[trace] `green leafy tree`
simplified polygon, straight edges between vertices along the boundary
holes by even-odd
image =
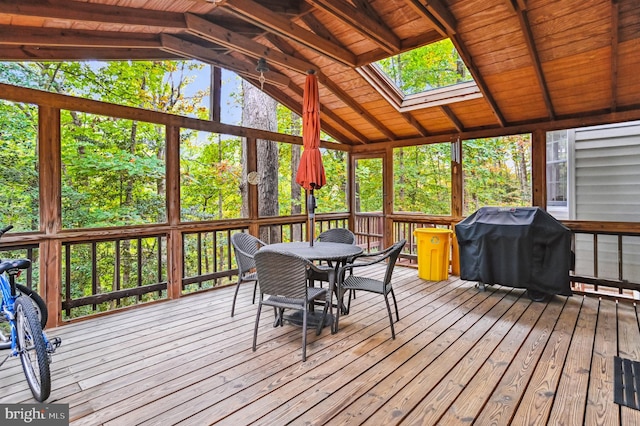
[[[485,206],[526,206],[531,205],[531,162],[530,135],[515,135],[510,137],[469,140],[463,142],[464,205],[464,214],[470,214],[479,208]]]
[[[37,108],[33,105],[17,103],[6,101],[0,101],[0,177],[4,190],[0,192],[0,226],[13,225],[16,231],[26,231],[39,230],[39,182],[37,148]]]
[[[376,63],[380,68],[405,95],[410,95],[471,80],[471,76],[449,38],[438,42],[427,45],[381,60]]]
[[[394,151],[394,210],[401,212],[413,212],[440,215],[450,214],[451,208],[451,171],[450,144],[446,143],[434,144],[399,148]]]

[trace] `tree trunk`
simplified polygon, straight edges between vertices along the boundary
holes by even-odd
[[[258,187],[258,215],[267,217],[279,215],[278,192],[278,144],[275,142],[258,139],[257,144],[257,170],[260,180]],[[243,80],[243,97],[242,126],[271,131],[277,131],[276,101],[249,83]],[[274,227],[259,238],[272,242],[280,242],[280,231],[279,227]],[[246,168],[243,172],[243,185],[246,185]],[[243,194],[243,205],[246,205],[246,188]]]

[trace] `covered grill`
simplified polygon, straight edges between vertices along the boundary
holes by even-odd
[[[571,266],[571,231],[545,211],[537,207],[511,208],[483,207],[455,226],[455,231],[459,246],[461,272],[460,277],[467,280],[478,281],[484,284],[498,284],[531,290],[531,294],[560,295],[571,296],[569,273]]]

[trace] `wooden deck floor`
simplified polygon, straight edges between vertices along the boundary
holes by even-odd
[[[231,288],[98,318],[48,331],[63,338],[63,344],[54,357],[52,402],[70,404],[71,425],[148,425],[261,424],[366,424],[371,425],[416,424],[533,424],[611,424],[640,425],[640,412],[613,403],[613,355],[640,360],[640,334],[635,306],[579,296],[554,298],[550,303],[532,302],[522,290],[492,286],[482,293],[471,283],[453,277],[444,282],[428,282],[418,279],[415,269],[397,267],[394,281],[401,317],[396,326],[397,339],[392,340],[381,298],[359,293],[350,315],[342,317],[338,334],[332,336],[327,328],[319,337],[309,332],[308,361],[302,364],[300,327],[272,328],[272,311],[265,309],[259,332],[257,352],[252,352],[251,343],[256,305],[251,304],[250,284],[241,290],[235,318],[230,318]],[[32,401],[18,361],[12,358],[0,370],[0,403]],[[380,275],[380,268],[369,272]]]

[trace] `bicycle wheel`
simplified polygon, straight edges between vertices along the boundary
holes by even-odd
[[[51,382],[49,363],[49,357],[47,352],[42,330],[34,308],[32,300],[25,296],[20,296],[16,299],[15,306],[16,322],[18,338],[18,349],[25,376],[34,397],[37,401],[42,402],[50,396]]]
[[[20,293],[29,297],[32,301],[42,328],[43,330],[45,329],[48,317],[48,310],[46,304],[42,298],[38,293],[31,289],[27,287],[20,284],[16,284],[16,290]]]

